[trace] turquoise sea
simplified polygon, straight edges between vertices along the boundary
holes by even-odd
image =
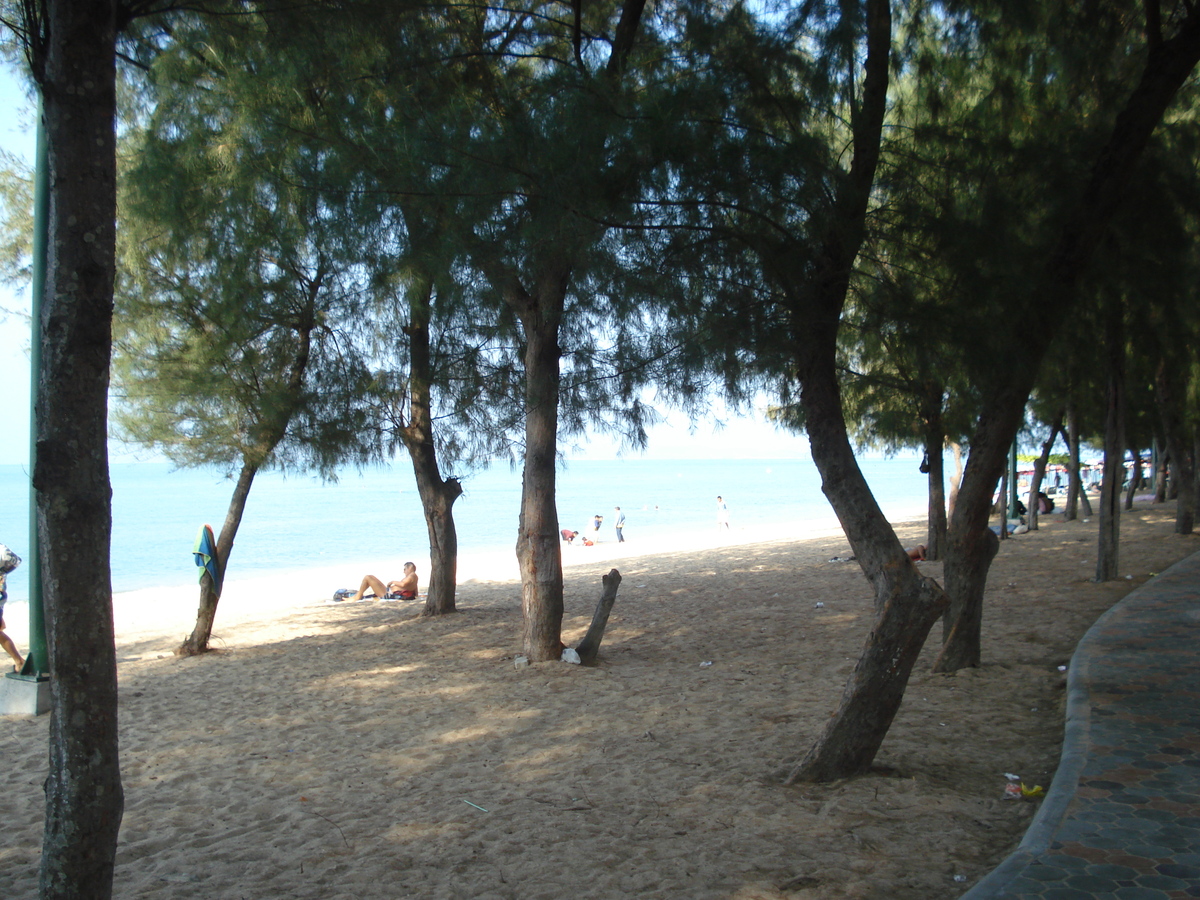
[[[733,528],[778,526],[779,538],[785,538],[801,523],[832,520],[814,465],[808,460],[625,460],[563,462],[558,473],[559,527],[587,531],[594,513],[605,516],[600,540],[613,541],[614,505],[626,511],[625,539],[638,547],[697,529],[715,529],[717,494],[724,496]],[[229,578],[302,570],[306,565],[346,564],[349,571],[367,571],[381,559],[427,555],[427,533],[410,466],[399,461],[387,467],[344,471],[335,484],[311,476],[264,473],[256,478],[230,561]],[[198,528],[206,522],[219,532],[234,483],[213,470],[174,470],[166,463],[124,463],[111,466],[113,501],[112,581],[115,592],[195,583],[196,571],[191,553]],[[463,477],[465,492],[455,505],[461,557],[512,549],[515,544],[521,487],[520,472],[503,465]],[[898,519],[923,515],[927,484],[915,458],[863,459],[861,465],[885,513]],[[27,555],[29,486],[26,467],[0,465],[0,540],[22,556]],[[22,566],[9,577],[10,604],[27,599],[27,568]]]

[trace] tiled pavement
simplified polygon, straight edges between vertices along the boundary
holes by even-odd
[[[1195,553],[1136,590],[1098,620],[1076,648],[1068,677],[1067,719],[1062,760],[1045,800],[1017,850],[961,900],[1169,900],[1200,897],[1200,553]]]

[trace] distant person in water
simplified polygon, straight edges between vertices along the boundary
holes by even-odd
[[[371,574],[364,577],[358,591],[345,598],[351,601],[358,601],[368,595],[368,589],[375,598],[387,600],[412,600],[417,598],[418,588],[418,580],[415,564],[411,562],[405,562],[403,579],[390,581],[385,585],[381,580]]]

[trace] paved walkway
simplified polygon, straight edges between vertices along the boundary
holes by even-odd
[[[1067,717],[1062,760],[1045,800],[1017,850],[961,900],[1177,900],[1200,897],[1200,553],[1195,553],[1127,596],[1097,621],[1077,647],[1068,676]]]

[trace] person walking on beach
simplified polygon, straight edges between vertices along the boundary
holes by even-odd
[[[402,579],[390,581],[386,585],[374,575],[368,575],[364,577],[357,592],[346,597],[347,601],[357,601],[363,599],[369,589],[377,599],[390,600],[413,600],[417,598],[418,588],[418,580],[415,564],[411,562],[406,562],[403,568],[404,574]]]
[[[4,631],[5,625],[3,615],[4,606],[7,600],[6,583],[7,574],[19,566],[21,559],[6,546],[0,543],[0,645],[11,658],[15,665],[14,671],[18,672],[22,670],[25,661],[18,651],[14,642]]]
[[[623,531],[625,520],[625,515],[619,506],[614,507],[616,514],[616,519],[614,525],[618,543],[624,542]]]
[[[728,507],[723,500],[722,496],[717,495],[717,521],[718,529],[724,529],[728,530],[730,528]]]

